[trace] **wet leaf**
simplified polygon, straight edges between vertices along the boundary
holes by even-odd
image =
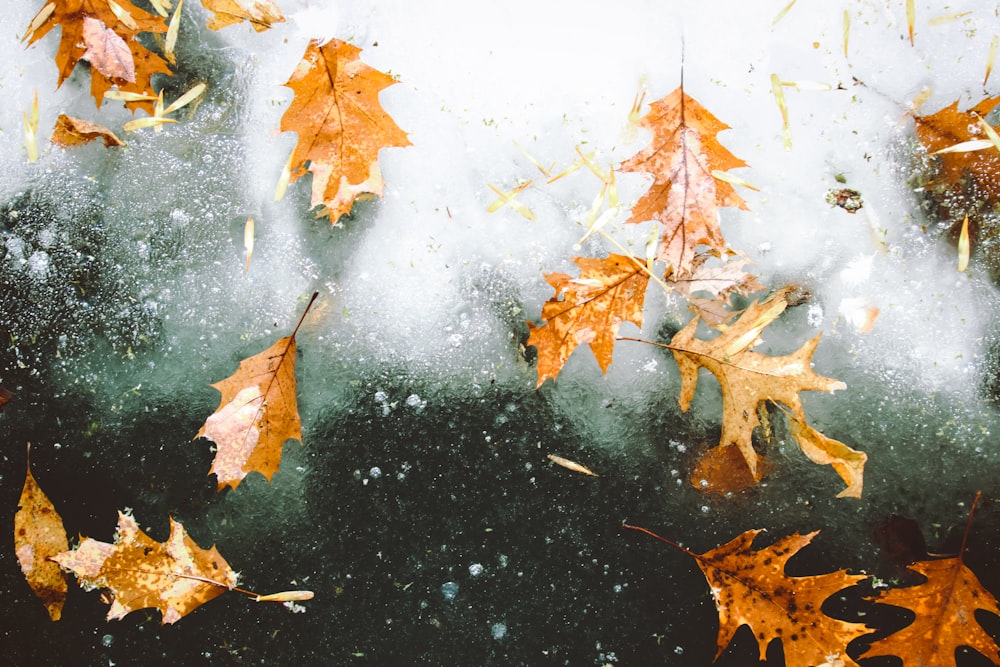
[[[271,28],[273,24],[285,22],[285,20],[278,6],[270,0],[201,0],[203,6],[214,13],[207,23],[208,29],[217,30],[242,22],[248,22],[258,33]]]
[[[382,195],[383,183],[377,159],[380,149],[393,146],[402,147],[410,145],[407,136],[381,107],[378,97],[380,91],[396,82],[392,77],[368,66],[359,60],[360,48],[335,39],[323,44],[312,42],[286,85],[294,91],[294,98],[281,119],[281,131],[297,132],[298,140],[291,162],[291,183],[310,171],[313,176],[311,207],[323,206],[332,223],[349,213],[355,199],[367,195]]]
[[[85,144],[99,139],[103,140],[106,147],[125,145],[110,129],[96,123],[60,114],[57,119],[51,140],[53,144],[65,147],[75,146]]]

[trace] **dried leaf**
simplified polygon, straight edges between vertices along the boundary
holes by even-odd
[[[842,382],[818,375],[811,368],[811,357],[821,338],[817,336],[790,355],[771,357],[751,350],[763,329],[783,311],[787,305],[782,292],[768,300],[752,304],[742,315],[719,336],[710,341],[696,339],[698,319],[694,319],[674,336],[669,346],[680,369],[682,382],[679,403],[682,410],[688,409],[693,398],[701,368],[707,368],[719,380],[723,401],[723,422],[720,446],[735,445],[739,447],[754,477],[759,480],[758,457],[752,445],[752,432],[760,423],[757,412],[758,405],[764,401],[783,404],[797,420],[806,421],[798,392],[813,390],[830,392],[847,387]]]
[[[194,438],[205,437],[217,444],[216,454],[209,474],[216,474],[220,492],[226,485],[235,489],[249,472],[260,472],[269,482],[279,466],[284,442],[290,439],[301,440],[301,424],[297,406],[295,371],[296,353],[295,336],[302,320],[292,334],[279,340],[264,351],[241,361],[238,371],[228,378],[212,385],[222,394],[219,406]],[[307,312],[319,293],[315,293],[306,308]]]
[[[296,94],[281,120],[281,130],[297,132],[298,140],[291,163],[291,183],[310,171],[313,175],[311,207],[324,206],[332,222],[349,213],[355,199],[365,194],[382,195],[383,183],[377,160],[379,150],[386,147],[411,145],[406,135],[379,105],[378,93],[396,82],[391,76],[371,68],[359,60],[360,49],[335,39],[322,45],[314,41],[309,45],[302,60],[286,85]]]
[[[242,22],[249,22],[258,33],[271,28],[274,23],[281,23],[285,20],[279,8],[270,0],[201,0],[203,6],[214,13],[208,22],[207,27],[213,30],[219,30],[225,27]]]
[[[134,84],[136,78],[135,65],[132,54],[124,40],[113,30],[106,27],[103,21],[87,16],[83,20],[83,38],[87,49],[81,58],[86,60],[103,75],[110,80],[118,80]]]
[[[650,110],[640,121],[641,126],[653,132],[653,139],[647,147],[621,165],[621,171],[651,173],[655,180],[633,209],[629,222],[658,221],[664,226],[657,258],[668,265],[667,275],[682,277],[689,273],[699,245],[707,245],[722,254],[725,244],[718,222],[718,208],[726,206],[746,209],[745,203],[730,183],[714,177],[713,173],[746,166],[745,162],[734,156],[717,141],[716,134],[729,128],[680,88],[650,105]]]
[[[235,587],[236,575],[215,548],[203,550],[186,534],[182,525],[170,519],[170,537],[163,543],[156,542],[142,531],[131,516],[119,512],[115,544],[84,538],[76,549],[62,552],[54,558],[57,563],[77,576],[80,585],[110,589],[115,596],[108,613],[107,620],[120,619],[130,612],[145,608],[156,608],[161,612],[163,624],[172,624],[201,605]]]
[[[19,508],[14,519],[14,548],[20,567],[32,589],[45,605],[52,621],[59,621],[69,587],[64,575],[58,566],[49,559],[69,548],[67,537],[61,518],[51,502],[38,485],[31,472],[29,462],[24,486],[18,504]]]
[[[860,499],[863,487],[863,473],[867,455],[863,452],[857,451],[840,442],[827,437],[798,418],[792,417],[789,422],[791,433],[805,454],[815,463],[822,465],[831,465],[847,486],[836,497],[850,497]]]
[[[81,145],[100,139],[104,141],[106,147],[125,145],[110,129],[96,123],[60,114],[57,119],[51,140],[53,144],[65,147]]]
[[[586,467],[569,459],[567,459],[558,455],[548,454],[547,458],[554,463],[569,470],[590,476],[598,476],[598,475]]]
[[[611,362],[615,338],[622,323],[631,322],[641,328],[644,298],[649,277],[639,260],[626,256],[611,254],[606,260],[580,257],[573,259],[581,270],[580,278],[575,278],[563,273],[546,274],[546,279],[556,292],[555,296],[547,301],[543,307],[541,317],[545,322],[541,327],[528,322],[530,332],[527,345],[538,347],[538,387],[547,379],[556,377],[574,350],[581,344],[588,344],[604,373]]]

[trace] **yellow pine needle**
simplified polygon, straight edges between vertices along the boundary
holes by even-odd
[[[311,591],[302,590],[300,591],[288,591],[265,595],[256,595],[255,602],[278,602],[303,601],[312,599],[315,594]]]
[[[22,113],[25,130],[25,136],[26,140],[25,145],[29,162],[36,162],[38,158],[37,132],[39,120],[39,111],[37,89],[34,94],[33,104],[29,113]]]
[[[641,91],[637,92],[634,98],[633,104],[628,115],[628,120],[631,125],[638,125],[641,118],[641,110],[646,93],[644,89]]]
[[[45,23],[55,10],[56,6],[54,2],[50,2],[41,9],[32,20],[21,41],[25,41],[29,39],[39,27]]]
[[[850,27],[850,18],[848,10],[844,10],[843,15],[843,52],[846,59],[848,56],[849,35]]]
[[[970,245],[968,229],[968,214],[964,219],[958,243],[958,272],[964,272],[968,266],[970,254]]]
[[[650,231],[650,234],[646,244],[646,267],[647,273],[652,274],[653,269],[659,245],[659,226],[653,226]]]
[[[207,86],[205,83],[199,83],[194,86],[163,110],[159,115],[164,115],[172,113],[180,109],[189,104],[200,96],[206,90]],[[178,3],[178,11],[180,11],[180,7],[182,3]]]
[[[729,183],[733,185],[744,187],[756,191],[761,191],[757,187],[738,177],[731,175],[727,172],[719,170],[712,170],[711,175],[718,180]]]
[[[554,463],[569,470],[590,476],[599,476],[588,468],[576,462],[554,454],[548,454],[547,458]]]
[[[985,73],[983,81],[983,86],[986,86],[992,72],[993,65],[996,58],[998,47],[1000,44],[1000,35],[994,34],[992,37],[989,47]]]
[[[530,185],[533,181],[529,180],[506,193],[491,184],[487,186],[500,197],[487,207],[487,212],[492,213],[507,205],[527,219],[532,221],[536,220],[536,216],[530,209],[514,199],[516,196]]]
[[[791,150],[792,146],[792,142],[789,121],[789,117],[781,82],[777,74],[772,73],[771,77],[772,91],[782,117],[782,132],[783,142],[785,150]]]
[[[981,117],[976,118],[984,130],[988,138],[991,145],[1000,151],[1000,134]]]
[[[816,91],[825,92],[833,90],[834,86],[827,83],[804,80],[798,81],[782,81],[780,86],[793,88],[797,91]]]
[[[992,147],[994,145],[992,141],[984,139],[972,140],[964,142],[932,152],[932,155],[951,153],[961,153],[981,150]]]
[[[284,196],[291,178],[291,172],[292,160],[294,156],[294,150],[290,154],[283,168],[274,193],[274,201],[280,201]]]
[[[169,22],[165,40],[164,55],[168,61],[172,64],[176,62],[174,52],[179,32],[181,11],[183,6],[183,0],[179,0],[177,7],[172,16]]]
[[[104,99],[107,99],[128,102],[143,101],[152,101],[157,99],[157,97],[153,95],[116,90],[109,90],[104,93]]]
[[[915,13],[915,4],[914,0],[906,0],[906,15],[909,38],[912,47],[914,44],[914,35]]]
[[[244,234],[244,243],[246,251],[246,258],[245,273],[248,273],[254,246],[254,220],[252,217],[248,217],[245,225]]]
[[[163,124],[168,123],[176,123],[177,121],[172,119],[154,116],[136,119],[128,122],[122,127],[127,131],[135,131],[141,129],[152,127],[157,128]]]
[[[551,177],[551,168],[555,166],[555,162],[548,168],[545,167],[540,163],[521,146],[517,141],[513,141],[513,143],[518,150],[546,177]]]
[[[621,206],[616,206],[606,210],[590,224],[588,230],[578,243],[582,244],[585,241],[594,233],[599,231],[618,216],[621,210]],[[600,204],[600,200],[596,203]]]
[[[550,184],[578,170],[584,166],[584,162],[580,159],[577,159],[569,166],[561,172],[550,178],[546,183]],[[591,159],[596,155],[594,152],[587,154],[587,159]]]
[[[168,15],[168,10],[172,7],[172,3],[168,0],[150,0],[150,3],[156,12],[162,17],[166,18]]]
[[[797,1],[798,0],[791,0],[775,17],[772,22],[772,27],[782,20],[786,14],[790,11]]]
[[[583,164],[600,180],[605,183],[609,182],[610,177],[603,172],[592,160],[595,155],[594,151],[588,154],[583,154],[578,145],[575,150]]]
[[[929,19],[928,22],[929,25],[939,25],[953,21],[973,13],[972,11],[961,12],[943,15]]]
[[[139,30],[138,25],[130,14],[123,8],[113,0],[107,0],[108,5],[114,15],[127,27],[131,30]]]

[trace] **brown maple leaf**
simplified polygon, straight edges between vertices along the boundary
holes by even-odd
[[[862,657],[897,656],[903,659],[904,665],[943,667],[947,665],[957,665],[955,654],[959,646],[968,646],[990,659],[995,664],[1000,665],[1000,647],[976,620],[975,611],[980,609],[1000,616],[1000,607],[997,600],[981,583],[976,576],[962,561],[971,518],[980,497],[978,493],[971,509],[959,556],[934,560],[925,560],[912,563],[908,568],[926,577],[926,582],[913,586],[882,591],[871,599],[881,604],[906,608],[914,612],[915,620],[903,629],[873,643]]]
[[[293,333],[279,340],[262,352],[241,361],[238,370],[230,377],[213,385],[222,395],[219,407],[206,421],[194,439],[205,437],[217,444],[216,454],[209,474],[216,474],[219,490],[227,486],[235,489],[249,472],[261,472],[269,482],[279,466],[284,442],[290,439],[301,441],[301,424],[297,406],[295,373],[296,347],[295,335],[319,292],[315,292]]]
[[[154,74],[171,74],[165,60],[142,45],[137,38],[140,33],[167,33],[166,22],[160,17],[140,9],[127,0],[52,0],[43,6],[26,31],[24,38],[30,45],[46,35],[57,24],[62,27],[61,42],[55,59],[59,72],[58,87],[68,78],[81,58],[91,61],[91,92],[99,108],[106,93],[113,85],[122,91],[139,94],[149,94],[153,91],[151,79]],[[130,55],[134,72],[128,68],[122,69],[109,63],[101,51],[117,39],[122,41]],[[147,100],[138,100],[125,103],[130,109],[141,108],[153,113],[153,103]],[[112,50],[120,64],[127,58],[119,45]],[[110,31],[114,37],[102,32],[103,37],[93,31],[100,23],[103,31]],[[89,42],[87,37],[88,25],[91,35]]]
[[[101,74],[112,81],[116,79],[134,84],[136,75],[134,62],[131,52],[123,39],[114,31],[106,27],[104,22],[86,15],[83,20],[83,38],[87,49],[81,58],[86,60]]]
[[[57,119],[51,139],[52,143],[63,147],[67,147],[85,144],[98,139],[103,140],[106,147],[125,145],[110,129],[96,123],[60,114]]]
[[[759,659],[763,660],[768,644],[777,639],[781,641],[786,667],[861,667],[845,653],[850,641],[869,633],[866,625],[836,619],[824,614],[821,609],[825,599],[863,579],[867,575],[852,575],[843,570],[820,575],[793,577],[784,573],[787,561],[809,543],[818,532],[791,535],[759,550],[752,549],[752,543],[761,530],[748,530],[727,543],[700,555],[645,529],[625,524],[625,527],[646,533],[683,551],[695,559],[707,580],[719,614],[719,628],[716,659],[726,649],[740,626],[749,625],[758,643]]]
[[[68,540],[61,518],[51,502],[38,485],[31,472],[29,461],[24,486],[18,503],[19,507],[14,519],[14,547],[19,564],[31,588],[44,603],[52,621],[59,621],[69,588],[65,576],[51,558],[68,549]]]
[[[675,335],[668,347],[673,353],[680,370],[682,383],[679,401],[682,410],[688,410],[696,389],[700,368],[707,368],[719,381],[723,399],[723,422],[720,446],[735,445],[739,448],[754,477],[759,480],[758,457],[752,445],[753,430],[759,425],[758,406],[765,401],[782,404],[798,422],[805,425],[805,415],[798,392],[812,390],[832,392],[846,387],[842,382],[816,374],[811,368],[811,357],[820,339],[818,335],[789,356],[768,356],[750,350],[762,332],[787,306],[783,290],[767,300],[751,304],[743,314],[719,336],[707,342],[696,338],[697,317]],[[792,429],[808,455],[819,463],[825,456],[850,486],[841,495],[856,496],[861,490],[861,472],[866,456],[832,440],[816,438],[812,429],[796,431]]]
[[[269,0],[201,0],[202,5],[213,13],[207,24],[208,29],[219,30],[225,27],[242,22],[249,22],[258,33],[271,28],[274,23],[283,23],[285,19],[277,5]]]
[[[381,107],[378,97],[380,91],[396,82],[392,77],[368,66],[359,59],[360,48],[335,39],[323,44],[312,42],[286,85],[294,91],[294,98],[282,118],[280,130],[298,133],[298,141],[290,161],[291,183],[309,171],[313,174],[311,207],[322,206],[333,223],[350,211],[356,198],[382,194],[383,183],[377,160],[379,149],[393,146],[402,147],[410,145],[407,136]]]
[[[203,550],[186,534],[181,524],[170,519],[171,532],[165,543],[157,542],[144,533],[131,516],[119,512],[116,538],[113,544],[89,538],[83,539],[76,549],[58,554],[52,560],[76,575],[81,586],[110,589],[114,596],[107,619],[120,619],[132,611],[150,607],[160,610],[163,624],[172,624],[201,605],[235,587],[236,575],[215,548]]]
[[[716,134],[729,128],[679,87],[667,96],[651,104],[650,110],[639,122],[640,126],[653,132],[653,139],[648,146],[621,165],[620,171],[649,173],[653,175],[653,183],[632,210],[629,222],[659,221],[664,228],[656,258],[668,264],[667,276],[684,277],[692,271],[695,256],[700,245],[706,245],[721,253],[725,250],[725,242],[718,221],[718,208],[725,206],[747,209],[745,203],[730,183],[715,177],[713,173],[746,166],[745,162],[732,154],[718,142]]]
[[[612,254],[606,259],[578,257],[573,260],[581,269],[580,278],[574,278],[564,273],[552,273],[544,276],[557,293],[544,304],[541,316],[545,323],[539,327],[528,321],[530,332],[527,345],[538,348],[538,387],[547,379],[556,377],[574,350],[581,344],[588,344],[593,352],[602,371],[606,372],[611,360],[616,337],[622,323],[631,322],[641,328],[643,303],[649,277],[639,260],[627,256]]]

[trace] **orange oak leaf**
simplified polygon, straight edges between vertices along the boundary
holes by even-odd
[[[746,204],[728,181],[717,178],[713,173],[748,166],[719,143],[716,134],[729,128],[679,87],[675,91],[650,105],[650,111],[640,119],[639,125],[653,133],[653,139],[648,146],[621,165],[620,171],[649,173],[653,175],[653,183],[633,208],[629,222],[659,221],[664,227],[656,257],[668,265],[667,276],[684,277],[693,270],[693,262],[699,246],[706,245],[721,253],[725,250],[725,242],[718,221],[718,208],[726,206],[747,209]]]
[[[81,58],[91,61],[91,92],[98,106],[102,104],[105,92],[115,86],[121,91],[138,94],[149,94],[153,92],[151,78],[156,74],[171,74],[165,60],[142,45],[137,38],[140,33],[166,34],[167,24],[162,18],[137,7],[127,0],[53,0],[45,4],[29,25],[23,38],[30,45],[43,37],[54,27],[61,26],[61,41],[55,60],[59,70],[58,87],[68,78]],[[105,57],[108,44],[117,38],[122,41],[131,59],[133,69],[121,69],[110,62],[116,60],[122,65],[127,58],[120,45],[111,49],[115,56],[109,60]],[[131,109],[141,108],[153,113],[153,103],[147,100],[136,100],[125,103]],[[103,32],[98,36],[95,27],[102,24]],[[88,42],[88,29],[92,33]]]
[[[388,147],[404,147],[410,145],[407,136],[381,107],[378,97],[380,91],[396,82],[392,77],[368,66],[359,59],[360,48],[335,39],[323,44],[312,42],[286,85],[294,91],[294,98],[281,119],[280,130],[298,133],[298,141],[290,161],[291,183],[309,171],[313,174],[311,207],[322,206],[333,224],[350,211],[356,198],[382,194],[383,183],[377,159],[379,150]]]
[[[971,141],[986,141],[987,137],[978,119],[986,117],[1000,102],[1000,96],[985,99],[966,111],[959,111],[957,101],[933,114],[914,117],[917,138],[929,153],[943,151]],[[1000,195],[1000,187],[996,175],[1000,170],[1000,151],[991,146],[982,150],[972,150],[956,152],[943,152],[935,156],[940,159],[939,181],[931,187],[946,187],[967,183],[977,197],[995,203]]]
[[[235,489],[249,472],[261,472],[269,482],[279,466],[284,442],[290,439],[301,441],[301,424],[297,406],[295,373],[296,347],[295,336],[310,307],[319,295],[315,292],[293,333],[279,340],[263,352],[243,360],[234,375],[213,385],[222,395],[219,407],[206,421],[194,439],[205,437],[216,443],[217,449],[210,473],[216,475],[220,492],[226,485]]]
[[[538,348],[538,387],[547,379],[556,377],[574,350],[581,344],[587,343],[593,352],[602,371],[606,372],[611,361],[616,336],[622,323],[631,322],[641,328],[644,298],[649,278],[641,261],[627,256],[612,254],[606,259],[578,257],[573,260],[581,269],[580,278],[575,278],[563,273],[546,274],[546,279],[557,293],[544,304],[541,316],[545,323],[539,327],[528,321],[530,332],[527,345]]]
[[[680,369],[682,382],[679,403],[682,410],[688,409],[693,398],[701,368],[707,368],[719,380],[723,401],[723,422],[720,446],[735,445],[740,449],[754,477],[759,480],[758,457],[752,445],[752,431],[760,424],[757,407],[761,402],[768,401],[784,405],[793,417],[804,424],[806,418],[798,392],[812,390],[832,392],[847,387],[842,382],[816,374],[811,368],[811,357],[820,339],[818,335],[789,356],[770,356],[751,351],[761,333],[788,305],[781,290],[767,300],[752,303],[742,315],[719,336],[707,342],[696,338],[697,317],[674,336],[669,346]],[[858,452],[848,455],[836,446],[817,442],[809,435],[800,436],[808,442],[803,446],[809,456],[818,462],[821,453],[837,464],[836,469],[843,476],[843,468],[857,473],[848,480],[849,488],[844,494],[853,496],[860,493],[861,478],[860,469],[866,457]]]
[[[83,20],[83,34],[84,42],[87,48],[82,57],[108,79],[117,79],[134,84],[136,75],[134,62],[131,52],[123,39],[100,20],[87,16]]]
[[[707,580],[719,614],[719,628],[716,659],[726,649],[740,626],[749,625],[758,643],[759,659],[763,660],[768,645],[775,640],[781,640],[786,667],[860,667],[846,652],[848,643],[868,633],[865,624],[848,622],[827,616],[820,609],[827,598],[863,579],[867,575],[853,575],[841,570],[825,574],[799,577],[788,576],[784,571],[787,561],[809,543],[819,532],[791,535],[759,550],[752,549],[752,543],[761,530],[748,530],[727,543],[700,555],[645,529],[625,524],[627,528],[644,532],[683,551],[695,559]]]
[[[110,129],[96,123],[60,114],[57,119],[51,139],[51,143],[64,147],[81,145],[99,139],[103,140],[106,147],[125,145]]]
[[[24,486],[18,503],[19,507],[14,520],[14,545],[19,564],[31,588],[45,605],[51,619],[58,622],[67,596],[68,586],[64,574],[50,559],[69,548],[67,537],[61,518],[51,502],[38,485],[31,472],[29,462]]]
[[[283,23],[285,19],[277,5],[269,0],[201,0],[203,6],[214,13],[208,22],[207,27],[213,30],[219,30],[225,27],[242,22],[249,22],[258,33],[271,28],[274,23]]]
[[[957,557],[918,561],[906,566],[924,576],[926,581],[918,585],[882,591],[871,599],[879,603],[909,609],[915,613],[915,620],[903,629],[873,643],[862,657],[891,656],[901,657],[905,665],[925,665],[939,667],[957,664],[955,653],[959,646],[968,646],[990,659],[995,664],[1000,665],[1000,647],[975,619],[975,611],[980,609],[1000,616],[1000,607],[997,600],[981,583],[976,576],[962,561],[971,518],[980,497],[978,492],[970,513],[963,544]]]
[[[181,524],[170,519],[170,535],[164,543],[157,542],[144,533],[132,517],[119,511],[116,536],[113,545],[90,538],[83,539],[77,548],[56,555],[53,560],[75,574],[81,586],[109,589],[115,595],[107,616],[108,620],[121,619],[130,612],[145,608],[156,608],[161,612],[163,624],[172,624],[201,605],[235,587],[236,575],[215,548],[203,550],[186,534]]]

